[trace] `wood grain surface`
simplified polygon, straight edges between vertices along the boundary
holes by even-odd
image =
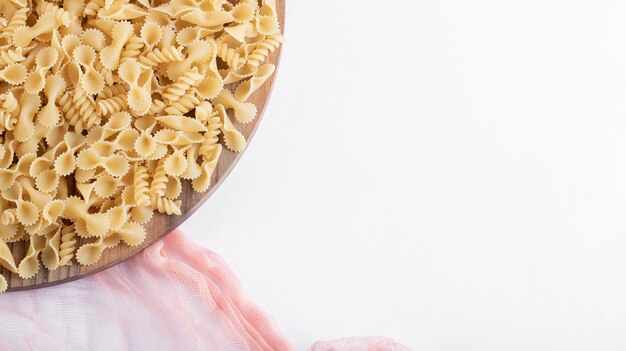
[[[41,265],[39,272],[36,276],[30,279],[23,279],[4,268],[1,268],[0,272],[6,277],[9,285],[8,291],[15,291],[32,289],[50,286],[75,280],[105,269],[121,262],[140,252],[160,239],[179,226],[197,210],[212,194],[231,171],[243,153],[234,153],[224,148],[216,169],[213,175],[210,189],[204,193],[197,193],[193,191],[188,181],[183,181],[181,216],[168,216],[156,213],[146,226],[147,236],[143,244],[137,247],[131,247],[121,244],[114,248],[105,250],[100,261],[93,266],[83,267],[74,262],[71,266],[64,266],[50,272]],[[254,103],[258,108],[259,113],[256,119],[247,125],[240,124],[231,116],[233,122],[246,138],[249,143],[260,121],[271,93],[278,69],[271,78],[254,94],[250,97],[249,101]],[[27,251],[27,244],[23,242],[9,244],[17,262],[21,261]],[[285,0],[276,0],[277,12],[284,33]],[[281,50],[280,48],[267,58],[266,63],[272,63],[278,66]]]

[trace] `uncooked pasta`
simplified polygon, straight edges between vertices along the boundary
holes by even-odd
[[[5,20],[0,22],[0,265],[24,279],[37,275],[41,265],[50,270],[76,262],[82,265],[94,265],[106,249],[122,244],[138,246],[147,236],[143,225],[150,221],[155,211],[169,215],[181,215],[182,182],[188,181],[196,192],[207,191],[224,146],[234,152],[241,152],[247,143],[234,122],[246,124],[257,117],[257,107],[246,100],[276,71],[274,65],[263,63],[282,41],[274,0],[106,0],[26,1],[0,0],[0,12]],[[21,241],[26,242],[26,255],[17,263],[7,244]],[[0,292],[8,288],[6,277],[0,276]]]

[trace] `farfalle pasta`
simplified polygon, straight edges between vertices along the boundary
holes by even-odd
[[[183,182],[189,182],[195,191],[204,192],[210,188],[212,175],[225,148],[238,153],[245,148],[246,140],[236,125],[248,123],[257,117],[257,107],[247,99],[274,74],[275,66],[263,62],[283,41],[273,0],[126,0],[34,1],[2,1],[0,24],[0,266],[26,279],[35,276],[40,269],[52,270],[72,264],[91,265],[97,263],[105,249],[121,245],[139,246],[147,236],[144,226],[157,213],[181,216]],[[26,255],[18,262],[9,249],[10,243],[26,241]],[[0,292],[7,288],[7,277],[0,276]]]

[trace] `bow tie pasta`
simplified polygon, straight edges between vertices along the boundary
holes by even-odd
[[[248,123],[257,116],[257,107],[246,100],[274,73],[275,66],[263,62],[283,42],[274,0],[112,0],[18,1],[0,0],[0,12],[5,20],[0,22],[0,265],[23,278],[33,277],[42,265],[50,270],[76,262],[84,266],[96,263],[105,249],[121,244],[133,246],[141,244],[146,235],[144,227],[155,211],[169,215],[181,215],[181,183],[188,180],[196,192],[209,190],[211,178],[224,147],[233,152],[243,151],[246,141],[229,116],[230,112],[237,123]],[[26,256],[17,263],[7,244],[19,241],[27,242]],[[7,288],[6,277],[0,276],[0,292]]]

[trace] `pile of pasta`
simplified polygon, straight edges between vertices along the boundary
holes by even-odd
[[[257,116],[257,107],[246,100],[274,73],[275,65],[265,63],[266,57],[282,43],[274,0],[67,0],[55,2],[24,0],[0,0],[0,126],[0,265],[26,279],[35,276],[42,264],[50,270],[77,262],[82,265],[92,265],[98,261],[103,251],[121,243],[138,246],[146,237],[144,226],[156,211],[170,215],[181,215],[181,181],[189,181],[196,192],[204,192],[210,187],[211,177],[224,147],[235,152],[243,151],[246,141],[234,123],[249,123]],[[7,243],[26,240],[28,248],[24,258],[17,263]],[[0,291],[7,288],[6,278],[0,275]]]

